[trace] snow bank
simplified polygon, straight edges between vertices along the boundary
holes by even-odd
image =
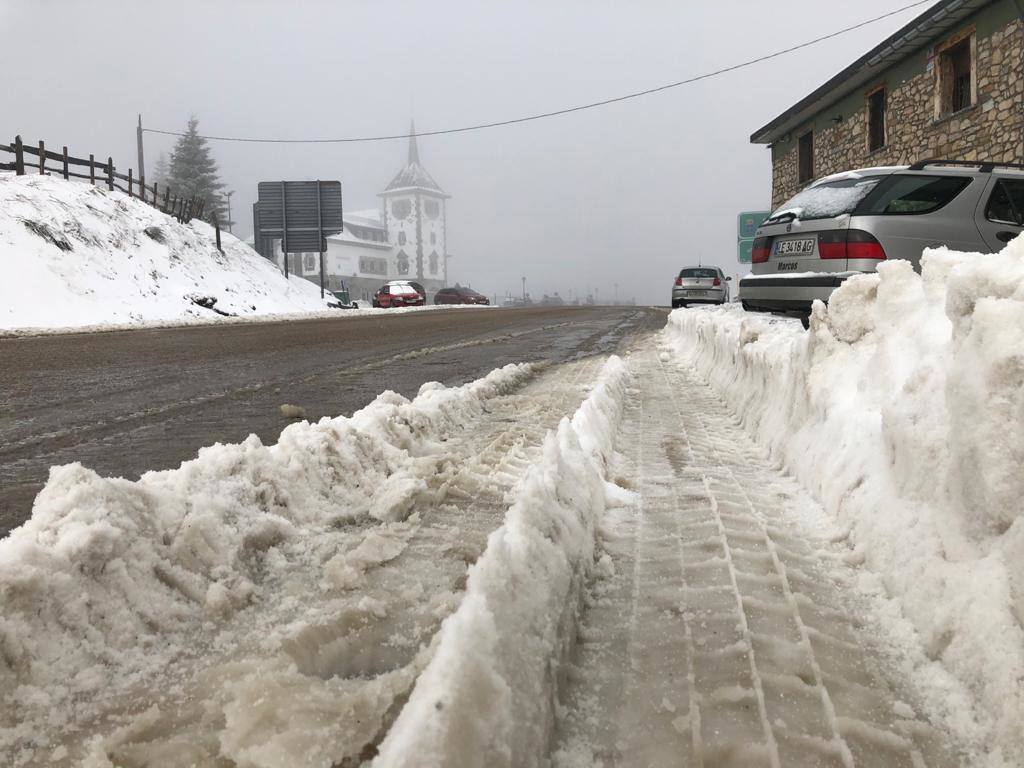
[[[559,661],[566,657],[574,637],[582,587],[594,561],[595,528],[605,509],[607,493],[624,493],[604,480],[623,401],[628,374],[623,361],[614,357],[607,362],[596,387],[571,420],[565,419],[545,441],[542,460],[528,471],[501,528],[492,534],[482,557],[470,570],[465,597],[457,610],[443,624],[433,658],[419,678],[409,700],[382,745],[373,766],[457,765],[462,766],[542,765],[554,720]]]
[[[216,299],[215,310],[237,316],[261,316],[301,312],[323,312],[329,309],[315,285],[301,278],[286,280],[276,267],[229,233],[222,233],[223,253],[216,251],[213,228],[199,220],[185,226],[150,206],[120,192],[50,177],[0,173],[0,267],[6,277],[0,283],[0,329],[32,328],[69,328],[110,324],[133,325],[218,319],[224,316],[195,302]]]
[[[737,308],[673,311],[666,332],[682,360],[699,370],[739,413],[746,428],[796,475],[838,520],[918,633],[927,655],[969,689],[991,748],[991,764],[1024,764],[1024,473],[1024,241],[1020,237],[998,255],[962,254],[939,249],[925,251],[922,275],[900,260],[879,265],[878,274],[853,277],[834,294],[829,306],[816,304],[807,334],[793,322],[747,314]]]
[[[289,425],[274,446],[264,446],[255,435],[236,445],[213,445],[176,470],[148,473],[136,482],[102,477],[77,463],[53,469],[28,521],[0,542],[0,765],[76,765],[87,752],[92,766],[108,766],[120,743],[181,731],[180,743],[164,742],[164,755],[147,764],[192,765],[202,751],[247,766],[317,766],[341,763],[370,741],[397,696],[404,696],[426,658],[422,656],[371,681],[351,680],[330,665],[358,652],[349,636],[387,608],[371,598],[351,593],[367,569],[394,558],[403,550],[403,523],[430,492],[423,477],[436,477],[440,441],[484,414],[487,400],[521,385],[534,372],[530,365],[509,365],[460,388],[426,383],[412,402],[388,391],[353,416]],[[371,531],[352,549],[347,531],[360,523]]]

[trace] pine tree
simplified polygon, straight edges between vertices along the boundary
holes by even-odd
[[[186,133],[178,139],[170,158],[168,183],[173,194],[188,198],[197,197],[204,201],[203,218],[212,222],[214,213],[223,226],[226,222],[226,206],[220,191],[224,186],[219,180],[217,167],[205,139],[198,135],[198,118],[194,115],[189,119]]]
[[[157,184],[159,190],[165,189],[168,183],[170,173],[169,166],[169,161],[165,152],[161,152],[149,178],[147,180],[147,185],[151,182]]]

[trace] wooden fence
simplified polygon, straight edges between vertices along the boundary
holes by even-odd
[[[14,155],[13,162],[0,164],[0,170],[14,171],[18,175],[34,174],[62,176],[66,181],[73,178],[87,180],[92,184],[105,184],[110,191],[117,189],[152,205],[164,213],[175,216],[180,222],[184,223],[203,216],[205,201],[197,197],[187,197],[174,193],[169,187],[159,188],[157,182],[150,186],[146,185],[144,177],[133,178],[133,169],[129,168],[126,175],[117,171],[110,156],[105,162],[97,161],[91,153],[87,159],[70,156],[66,145],[61,152],[47,151],[44,141],[40,140],[37,146],[24,143],[19,135],[10,145],[0,144],[0,151]],[[217,231],[217,244],[220,248],[220,234],[216,214],[212,213],[212,221]]]

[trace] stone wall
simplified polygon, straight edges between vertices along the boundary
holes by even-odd
[[[897,85],[887,84],[886,146],[873,152],[868,151],[866,94],[859,109],[836,124],[827,117],[836,110],[826,110],[817,117],[814,133],[814,174],[816,178],[852,168],[886,165],[904,165],[929,157],[972,160],[985,159],[1006,162],[1024,162],[1024,25],[1017,19],[987,37],[978,37],[975,42],[976,99],[972,107],[936,119],[937,57],[933,66]],[[810,123],[792,133],[791,149],[773,158],[772,206],[779,205],[798,191],[796,138],[810,128]],[[924,58],[927,54],[923,51],[914,55]]]

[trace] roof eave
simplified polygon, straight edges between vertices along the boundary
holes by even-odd
[[[997,0],[943,0],[933,6],[869,51],[803,99],[752,134],[749,141],[754,144],[771,144],[813,116],[873,79],[878,71],[906,58],[936,39],[943,37],[952,26]]]

